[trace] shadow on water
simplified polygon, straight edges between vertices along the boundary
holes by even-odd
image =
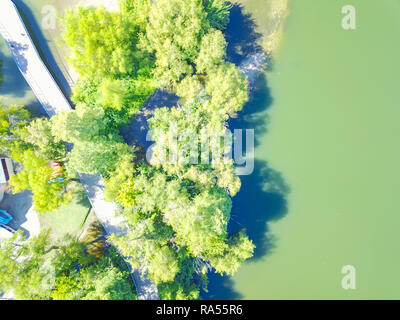
[[[283,218],[287,212],[287,196],[290,190],[281,173],[271,168],[265,160],[258,159],[255,153],[254,173],[241,177],[242,187],[239,193],[232,199],[233,203],[231,218],[228,227],[229,234],[245,229],[247,234],[256,246],[253,257],[247,263],[251,263],[261,259],[273,251],[276,246],[276,241],[273,235],[269,233],[268,223]],[[269,120],[266,112],[273,102],[264,72],[254,84],[254,89],[249,101],[237,118],[231,119],[229,125],[230,129],[254,129],[255,137],[255,147],[259,146],[263,137],[267,132]],[[232,8],[231,21],[227,29],[227,37],[230,41],[228,48],[229,59],[238,65],[253,54],[261,52],[261,48],[258,44],[261,35],[254,31],[256,26],[250,15],[244,14],[241,6],[236,5]],[[209,273],[208,293],[202,292],[202,299],[241,299],[242,295],[235,290],[233,281],[231,277]]]
[[[4,55],[3,48],[0,49],[0,96],[6,96],[10,95],[14,98],[20,98],[25,99],[31,90],[29,86],[19,70],[12,57]],[[33,98],[24,103],[25,108],[31,112],[36,118],[47,115],[37,99]],[[16,59],[19,59],[22,68],[27,67],[27,62],[23,54],[19,49]],[[9,102],[5,101],[4,105],[9,105],[14,104],[13,99]],[[14,46],[20,46],[22,51],[23,51],[21,44],[13,43]],[[9,50],[4,41],[5,50]]]
[[[250,14],[245,13],[242,5],[234,4],[230,12],[230,21],[225,32],[226,39],[228,43],[227,52],[228,60],[238,65],[244,60],[254,54],[254,53],[263,51],[261,46],[259,45],[259,41],[263,35],[256,31],[257,26]]]
[[[17,97],[24,97],[30,89],[22,75],[18,69],[14,61],[11,57],[5,55],[3,51],[4,50],[0,50],[0,59],[2,62],[1,75],[2,73],[2,79],[0,87],[0,95],[9,94],[12,90],[12,94]],[[4,43],[5,50],[9,50],[5,42]]]

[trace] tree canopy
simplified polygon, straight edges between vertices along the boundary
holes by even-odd
[[[227,43],[223,32],[229,21],[230,3],[220,0],[119,0],[120,12],[81,7],[65,12],[63,41],[69,48],[69,61],[80,77],[73,90],[72,100],[76,105],[73,111],[59,113],[51,119],[33,119],[21,108],[13,107],[0,112],[0,134],[6,142],[0,146],[23,164],[23,170],[11,179],[10,184],[16,193],[25,188],[33,190],[36,209],[40,211],[52,209],[69,200],[73,194],[60,183],[53,183],[50,162],[56,160],[63,164],[62,170],[68,184],[70,171],[103,175],[106,183],[105,195],[107,200],[116,202],[127,223],[127,233],[123,236],[113,236],[109,239],[129,260],[134,268],[138,268],[157,284],[162,299],[198,299],[201,286],[206,287],[208,271],[232,275],[242,263],[253,255],[254,246],[243,230],[230,234],[228,228],[232,206],[232,198],[240,190],[241,182],[235,174],[233,160],[227,155],[231,150],[231,135],[227,133],[227,121],[241,110],[248,99],[248,86],[246,76],[233,64],[226,60]],[[12,256],[25,255],[36,257],[20,268],[11,262],[7,266],[1,258],[7,254],[0,249],[0,268],[14,268],[21,285],[31,278],[33,284],[42,281],[40,272],[33,273],[49,254],[57,255],[49,260],[56,274],[51,278],[54,284],[51,288],[37,292],[17,290],[20,297],[41,297],[53,299],[129,299],[133,298],[124,273],[114,265],[110,257],[104,257],[95,263],[83,262],[72,243],[70,249],[62,244],[49,248],[44,237],[27,242],[23,252],[5,243]],[[154,141],[151,159],[140,159],[137,146],[126,144],[120,133],[121,126],[136,121],[135,115],[157,88],[170,90],[181,98],[174,108],[156,108],[147,121]],[[4,279],[8,288],[20,286],[14,284],[16,277]],[[147,115],[149,110],[144,108],[142,113]],[[82,268],[75,268],[77,262]]]
[[[69,61],[77,72],[82,75],[98,78],[128,74],[146,73],[150,60],[142,51],[137,48],[140,27],[131,11],[129,15],[124,12],[107,11],[103,6],[96,9],[79,7],[75,10],[71,9],[67,10],[63,21],[65,29],[63,36],[64,41],[71,50],[69,57]]]
[[[78,242],[68,236],[63,240],[55,244],[50,242],[48,231],[43,231],[37,236],[26,240],[18,232],[9,240],[0,240],[0,290],[7,291],[13,290],[16,299],[67,300],[135,300],[136,296],[131,287],[129,273],[120,269],[116,263],[117,253],[113,248],[109,250],[108,254],[97,260],[84,253],[84,243]]]
[[[67,157],[69,167],[75,170],[83,173],[98,174],[108,177],[116,168],[118,161],[121,157],[131,155],[131,160],[133,160],[133,154],[131,148],[125,144],[115,128],[109,125],[103,109],[99,107],[89,107],[82,103],[76,106],[75,110],[68,112],[62,112],[58,114],[51,119],[52,125],[52,133],[56,138],[73,144],[73,148]]]

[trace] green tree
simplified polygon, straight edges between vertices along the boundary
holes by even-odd
[[[139,269],[144,273],[146,272],[151,280],[157,284],[159,283],[173,281],[179,270],[176,250],[167,243],[172,236],[171,230],[160,222],[160,217],[155,214],[153,216],[139,220],[135,223],[130,223],[127,235],[120,237],[111,237],[112,240],[129,260],[133,268]],[[128,215],[128,219],[133,217]]]
[[[221,30],[224,30],[227,26],[229,22],[230,8],[231,10],[232,6],[228,1],[222,0],[203,0],[204,6],[207,13],[207,19],[209,22],[211,27]]]
[[[26,143],[33,145],[36,155],[39,157],[50,160],[60,160],[64,159],[66,155],[66,151],[64,143],[53,136],[51,128],[51,123],[49,119],[45,118],[38,118],[40,119],[35,119],[26,127],[26,131],[23,133],[22,138]]]
[[[196,68],[198,73],[208,73],[209,71],[213,72],[215,67],[223,63],[226,53],[226,48],[227,44],[223,35],[221,31],[217,30],[213,30],[202,38],[200,46],[200,50],[195,62],[196,62]]]
[[[89,141],[80,141],[79,143],[75,143],[72,151],[67,156],[69,167],[79,172],[91,174],[100,174],[107,178],[110,174],[116,170],[116,166],[121,156],[131,156],[131,163],[133,160],[133,154],[130,147],[120,141],[119,136],[114,136],[108,137],[98,136]]]
[[[78,104],[75,110],[70,112],[61,112],[52,118],[52,133],[58,139],[75,144],[72,150],[67,157],[69,167],[80,172],[94,174],[100,174],[107,177],[115,170],[120,157],[130,157],[133,162],[133,153],[130,147],[125,144],[115,128],[109,125],[109,121],[105,116],[105,111],[99,107],[89,107],[84,104]]]
[[[160,108],[155,110],[154,117],[148,120],[150,128],[153,132],[152,138],[156,142],[152,149],[153,153],[150,161],[152,165],[163,170],[168,173],[187,178],[210,187],[216,184],[220,187],[226,189],[232,197],[239,191],[241,183],[239,178],[235,175],[232,160],[227,159],[223,154],[230,150],[229,139],[224,140],[226,136],[226,129],[218,115],[216,116],[213,109],[209,109],[209,104],[204,103],[197,98],[179,108]],[[204,155],[208,152],[208,156]]]
[[[182,261],[188,257],[196,257],[205,261],[221,273],[233,273],[242,262],[252,255],[253,245],[242,232],[239,237],[227,238],[227,226],[230,216],[231,200],[226,191],[216,186],[210,188],[185,178],[180,178],[155,169],[149,170],[145,166],[137,168],[137,174],[121,187],[120,194],[116,199],[125,208],[123,214],[127,219],[129,226],[126,236],[112,239],[126,256],[131,258],[133,266],[147,272],[152,280],[158,284],[170,283],[164,287],[166,296],[173,297],[171,290],[175,287],[184,297],[184,291],[189,297],[193,289],[181,291],[182,279],[173,285],[175,277],[182,272]]]
[[[74,110],[69,112],[65,111],[59,113],[51,118],[52,126],[52,132],[56,139],[73,143],[78,143],[81,141],[90,141],[93,137],[102,136],[106,136],[108,133],[115,134],[116,130],[107,126],[104,115],[104,110],[99,107],[94,108],[86,106],[85,104],[78,104]]]
[[[137,23],[142,26],[143,31],[144,30],[147,23],[147,19],[149,14],[150,6],[152,1],[150,0],[118,0],[119,7],[121,12],[125,13],[132,14],[135,16],[136,20]]]
[[[6,291],[13,290],[16,299],[63,300],[135,300],[136,296],[131,285],[132,281],[127,270],[122,270],[116,261],[118,253],[112,247],[107,254],[96,261],[84,253],[85,245],[68,236],[64,239],[54,244],[49,240],[49,231],[42,231],[39,235],[28,239],[23,238],[18,232],[9,240],[0,240],[0,289]]]
[[[69,203],[72,199],[74,191],[72,188],[68,192],[64,192],[64,182],[52,181],[53,170],[47,161],[35,155],[35,153],[31,150],[26,150],[15,159],[23,165],[22,171],[10,177],[9,184],[13,192],[16,193],[26,190],[32,190],[34,206],[35,210],[42,213],[54,210],[62,204]]]
[[[153,80],[143,77],[136,79],[125,79],[121,80],[115,79],[107,79],[102,82],[100,86],[100,95],[99,104],[106,108],[112,108],[120,111],[125,108],[128,112],[128,115],[131,116],[138,111],[143,104],[153,92],[155,88],[154,89]]]
[[[68,270],[68,273],[63,272],[57,276],[54,289],[51,294],[51,298],[55,300],[136,300],[136,296],[132,289],[130,276],[128,271],[123,271],[115,264],[115,255],[119,254],[113,249],[106,255],[102,257],[97,261],[88,265],[81,265],[79,272],[74,268],[72,264],[65,268],[59,268],[56,270]],[[73,260],[79,262],[79,257]]]
[[[52,266],[48,263],[48,259],[53,248],[49,241],[48,233],[42,232],[38,237],[33,237],[29,240],[24,240],[21,234],[18,232],[9,240],[0,240],[0,289],[7,292],[13,290],[14,294],[17,299],[50,299],[51,287],[54,277]]]
[[[176,85],[176,94],[182,99],[184,103],[190,102],[191,100],[196,98],[201,92],[203,89],[203,85],[201,81],[197,75],[192,75],[194,76],[187,75],[181,82]]]
[[[195,267],[194,260],[186,255],[181,254],[180,261],[180,270],[173,282],[166,282],[158,284],[159,295],[162,300],[195,300],[199,298],[200,292],[200,287],[203,283],[204,278],[206,278],[206,274],[204,274],[200,282],[198,279],[199,278]],[[179,251],[183,253],[183,250]]]
[[[128,153],[120,156],[116,165],[115,171],[111,173],[109,177],[105,179],[105,183],[106,187],[104,194],[107,201],[113,201],[120,193],[121,188],[124,184],[129,178],[133,177],[135,171],[134,166],[132,162],[132,154]]]
[[[0,101],[0,147],[1,151],[9,155],[14,152],[16,153],[20,152],[26,148],[25,144],[21,140],[21,133],[24,131],[30,120],[30,114],[24,107],[18,106],[5,106]]]
[[[135,21],[135,17],[131,14],[124,12],[111,12],[101,7],[96,9],[79,7],[75,10],[67,10],[63,21],[65,29],[63,35],[63,39],[71,51],[68,59],[74,68],[80,75],[98,78],[130,74],[135,74],[143,72],[149,67],[150,60],[142,51],[137,48],[138,38],[140,27]]]
[[[92,107],[96,107],[98,99],[100,94],[99,89],[100,83],[101,85],[101,80],[90,78],[92,77],[84,77],[80,76],[73,89],[71,99],[75,104],[84,104]]]
[[[193,73],[194,70],[192,64],[198,53],[199,43],[207,28],[206,23],[206,13],[203,8],[201,1],[197,0],[192,1],[178,0],[160,0],[152,3],[149,15],[149,21],[146,29],[145,38],[142,38],[142,45],[149,51],[155,54],[156,58],[156,65],[155,74],[161,85],[167,87],[172,87],[183,78],[184,75]]]
[[[233,236],[228,239],[226,248],[221,254],[213,255],[208,255],[208,259],[210,263],[215,269],[216,273],[224,274],[233,275],[244,261],[252,257],[255,246],[254,245],[243,232],[240,232],[234,236]]]
[[[195,196],[191,202],[190,206],[181,205],[169,206],[165,211],[165,217],[169,225],[171,225],[175,232],[175,241],[178,245],[187,247],[189,252],[195,257],[221,254],[226,245],[225,241],[227,234],[226,228],[230,217],[231,204],[231,200],[226,192],[219,188],[214,188],[204,191]]]
[[[245,75],[233,64],[229,63],[225,63],[213,69],[213,72],[210,72],[207,80],[205,88],[210,97],[210,105],[219,116],[223,117],[227,120],[231,116],[235,116],[237,112],[243,108],[244,103],[248,101],[248,86]]]

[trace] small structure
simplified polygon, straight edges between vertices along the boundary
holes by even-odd
[[[9,158],[0,158],[0,185],[7,184],[11,176],[11,175],[15,174],[14,169],[13,161]]]
[[[0,158],[0,185],[5,184],[7,184],[8,180],[9,180],[11,175],[15,173],[14,170],[14,168],[12,160],[9,158]]]
[[[1,202],[4,196],[4,192],[7,191],[8,187],[8,179],[9,181],[11,175],[15,173],[13,163],[11,159],[9,158],[0,158],[0,202]]]

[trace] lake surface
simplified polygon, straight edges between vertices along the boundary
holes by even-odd
[[[400,93],[398,76],[400,72],[400,0],[297,0],[290,2],[290,13],[286,23],[281,47],[275,54],[271,69],[259,83],[252,102],[247,105],[242,115],[242,125],[256,128],[256,169],[252,176],[243,177],[242,190],[234,201],[232,229],[244,226],[258,247],[255,258],[243,266],[233,278],[212,277],[207,297],[216,298],[271,299],[314,298],[327,299],[400,298],[400,205],[399,201],[400,181]],[[356,7],[357,30],[345,30],[341,28],[342,6],[352,4]],[[356,268],[356,290],[343,290],[341,268],[350,264]],[[263,22],[256,9],[265,1],[241,1],[254,12],[261,31]]]
[[[252,100],[232,126],[239,128],[254,128],[256,137],[256,166],[253,174],[242,178],[242,190],[234,200],[230,231],[245,227],[257,246],[254,259],[243,266],[233,278],[212,276],[206,298],[275,299],[284,298],[333,298],[348,299],[371,298],[400,298],[400,205],[398,200],[400,188],[400,110],[399,105],[400,43],[400,0],[292,0],[281,47],[275,54],[269,71],[259,79]],[[54,41],[59,31],[40,28],[43,5],[53,4],[59,12],[66,6],[74,5],[74,1],[46,0],[16,0],[30,25],[59,82],[68,92],[68,76],[62,56]],[[242,45],[242,51],[230,44],[230,56],[238,60],[255,49],[255,42],[269,25],[263,17],[268,0],[243,0],[244,8],[235,8],[234,16],[245,25],[230,26],[232,34],[238,36],[235,45]],[[37,101],[17,69],[2,39],[0,43],[0,58],[4,63],[5,80],[0,91],[10,102],[38,105]],[[352,3],[357,11],[357,29],[346,31],[341,28],[341,7]],[[341,268],[346,265],[353,265],[356,269],[356,290],[343,290]],[[251,31],[257,23],[260,28]]]

